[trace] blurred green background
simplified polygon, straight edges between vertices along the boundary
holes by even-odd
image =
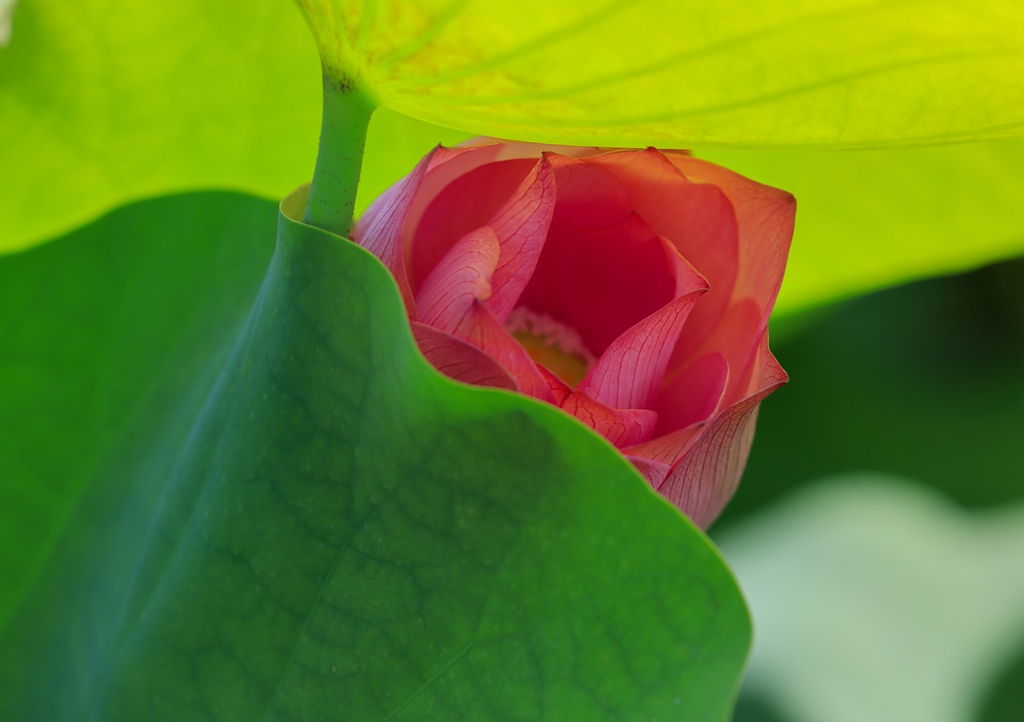
[[[744,479],[734,500],[710,532],[713,538],[724,541],[730,559],[729,540],[755,525],[793,523],[788,514],[795,500],[817,493],[822,480],[842,475],[895,475],[917,482],[927,493],[934,492],[950,505],[949,513],[976,522],[983,532],[988,519],[1021,507],[1024,488],[1024,259],[1014,259],[960,275],[920,281],[868,295],[794,318],[782,318],[775,324],[773,349],[793,380],[762,405],[757,434]],[[977,722],[1006,722],[1023,719],[1024,697],[1024,624],[1005,630],[1006,646],[994,651],[973,689],[973,699],[963,701]],[[856,619],[842,619],[837,610],[808,609],[807,633],[836,638],[830,656],[818,663],[856,666],[849,661],[858,652],[843,642],[850,630],[863,637],[884,633],[884,625],[865,626]],[[786,691],[746,690],[738,703],[735,722],[813,722],[814,716],[794,714]],[[1023,602],[1013,589],[1021,583],[1018,569],[995,569],[993,587],[976,593]],[[972,563],[981,566],[1007,553],[1024,559],[1024,533],[996,543],[1003,549],[980,550]],[[849,575],[874,572],[836,563],[812,583],[826,586]],[[906,660],[878,660],[877,666],[891,665],[896,678],[906,673]],[[972,664],[966,652],[950,643],[949,655],[959,655],[965,676]],[[957,617],[949,617],[936,635],[956,635]],[[785,559],[779,559],[778,585],[791,582]],[[810,566],[796,571],[806,577],[823,573]],[[880,507],[878,527],[890,519]],[[949,526],[943,532],[955,544],[955,534]],[[898,604],[890,608],[896,620],[902,612]],[[866,566],[871,555],[865,549],[860,566]],[[816,719],[833,720],[823,708]],[[901,533],[914,534],[909,519]],[[758,619],[757,599],[751,599],[754,616]],[[854,669],[848,683],[857,686]],[[941,555],[937,542],[928,548]],[[1024,622],[1024,604],[1017,618]],[[755,630],[755,648],[762,639]],[[854,714],[848,719],[873,719]],[[923,558],[918,567],[934,561]]]

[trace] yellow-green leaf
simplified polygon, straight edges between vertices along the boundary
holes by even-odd
[[[712,0],[605,0],[601,2],[534,0],[499,3],[464,0],[298,0],[310,20],[327,68],[376,97],[380,104],[424,120],[477,133],[559,143],[621,145],[690,145],[851,147],[935,142],[1020,135],[1024,124],[1024,4],[998,0],[879,3],[860,0],[795,0],[723,3]]]

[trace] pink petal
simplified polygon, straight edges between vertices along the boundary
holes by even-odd
[[[410,213],[406,227],[408,231],[404,241],[408,256],[410,280],[413,290],[417,290],[439,261],[460,238],[478,228],[488,225],[518,191],[524,180],[539,163],[539,158],[491,162],[498,151],[492,146],[465,149],[428,174],[424,181],[420,195]]]
[[[679,371],[661,390],[655,408],[659,414],[658,434],[663,435],[710,419],[715,413],[723,399],[729,377],[729,368],[727,360],[721,353],[713,352],[700,357],[688,367]]]
[[[621,223],[606,227],[583,227],[557,219],[557,212],[535,270],[520,299],[520,304],[533,312],[546,314],[576,331],[589,351],[599,357],[617,337],[673,300],[676,295],[676,268],[666,255],[662,242],[636,214],[628,214]],[[559,206],[562,199],[562,186],[559,184]]]
[[[524,348],[513,339],[484,304],[491,292],[491,280],[499,254],[499,242],[492,228],[485,226],[468,234],[458,241],[439,262],[416,294],[416,301],[422,322],[467,342],[489,356],[503,368],[525,394],[547,401],[552,399],[550,387]]]
[[[761,343],[758,365],[758,391],[729,407],[709,424],[694,444],[673,469],[658,491],[684,512],[701,528],[708,528],[734,493],[745,466],[753,438],[757,413],[760,401],[786,381],[786,376],[768,349],[766,335]]]
[[[559,407],[571,395],[572,390],[563,380],[547,369],[539,364],[535,364],[538,370],[546,382],[549,386],[552,396],[552,402]]]
[[[519,392],[518,386],[508,373],[491,357],[470,344],[430,326],[415,321],[411,324],[414,337],[420,350],[427,359],[438,371],[455,380],[474,385],[502,388]]]
[[[702,431],[708,424],[704,420],[690,426],[662,436],[657,436],[647,441],[622,449],[623,453],[628,456],[642,458],[672,467],[679,462],[696,442]]]
[[[492,285],[491,280],[498,262],[499,250],[499,241],[492,228],[484,227],[469,233],[459,240],[438,263],[416,293],[415,299],[421,322],[453,334],[475,303],[490,298]]]
[[[652,488],[657,489],[663,484],[664,480],[671,471],[671,467],[666,464],[641,457],[627,455],[626,457],[637,469]]]
[[[657,423],[657,412],[645,409],[613,409],[575,390],[561,404],[562,409],[595,430],[618,448],[633,445],[649,439]]]
[[[696,302],[706,291],[706,282],[694,272],[692,277],[697,288],[674,300],[621,335],[608,347],[578,387],[580,391],[610,406],[618,408],[649,408],[653,407],[676,341],[691,310]]]
[[[601,166],[615,175],[630,192],[630,204],[655,232],[673,242],[683,257],[709,281],[709,293],[694,310],[687,322],[687,331],[679,343],[681,350],[675,358],[687,361],[716,327],[729,304],[736,281],[739,258],[739,234],[735,212],[725,193],[712,185],[692,183],[661,151],[649,148],[643,151],[623,151],[608,153],[588,159],[587,163]],[[671,158],[686,156],[679,153],[672,153]]]
[[[422,185],[427,169],[439,149],[435,149],[426,155],[407,176],[383,193],[366,211],[353,228],[352,240],[379,258],[395,278],[410,317],[415,318],[416,311],[404,256],[403,237],[410,209]]]
[[[781,284],[794,227],[796,203],[792,195],[787,192],[758,183],[717,165],[682,154],[670,153],[669,160],[695,183],[714,185],[723,191],[735,210],[739,236],[739,272],[732,298],[751,297],[758,300],[761,312],[766,318],[772,307]]]
[[[500,322],[505,322],[533,274],[546,239],[555,207],[555,177],[549,161],[543,157],[506,203],[489,222],[500,242],[500,252],[497,267],[494,272],[492,294],[486,305]]]

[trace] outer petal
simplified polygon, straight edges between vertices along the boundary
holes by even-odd
[[[668,466],[669,470],[681,460],[695,444],[701,433],[709,423],[702,421],[663,436],[658,436],[647,441],[622,449],[623,453],[632,458],[641,458]],[[660,490],[661,484],[667,476],[667,472],[655,487]]]
[[[739,234],[738,276],[732,298],[750,297],[757,299],[762,314],[766,319],[772,307],[780,287],[794,229],[796,202],[790,193],[758,183],[717,165],[678,153],[668,153],[669,160],[691,180],[699,184],[712,184],[723,191],[735,210]]]
[[[366,211],[353,228],[352,240],[378,257],[393,275],[398,285],[410,317],[415,318],[416,310],[404,256],[403,243],[404,231],[411,207],[419,192],[428,168],[440,149],[436,148],[423,158],[409,174],[382,194]]]
[[[684,512],[700,527],[707,528],[714,520],[734,493],[746,463],[753,437],[759,402],[787,380],[786,375],[769,351],[766,334],[762,339],[758,364],[759,380],[757,392],[730,406],[710,423],[664,481],[658,491]]]
[[[646,480],[651,487],[657,489],[663,484],[664,480],[671,471],[671,467],[666,464],[641,457],[626,455],[626,457],[637,469]]]
[[[433,327],[415,321],[411,324],[414,337],[420,350],[428,360],[438,371],[455,380],[474,385],[501,388],[513,391],[519,391],[518,386],[510,375],[492,358],[467,342],[445,333]]]
[[[561,404],[562,409],[595,430],[618,448],[640,443],[650,438],[657,423],[657,412],[645,409],[615,409],[600,403],[575,390]]]

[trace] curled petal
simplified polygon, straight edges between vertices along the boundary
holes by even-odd
[[[500,254],[494,274],[492,295],[486,304],[499,322],[505,322],[534,272],[547,236],[555,206],[555,178],[550,163],[545,156],[523,181],[509,200],[489,222],[500,242]]]
[[[553,397],[550,386],[526,351],[504,328],[494,317],[482,302],[477,301],[466,313],[453,333],[484,352],[495,360],[515,381],[523,393],[538,399],[552,403]]]
[[[707,422],[702,421],[668,434],[658,436],[648,441],[622,449],[623,453],[631,457],[641,458],[667,465],[671,468],[678,463],[693,446],[703,430],[707,426]],[[660,484],[654,488],[660,490]]]
[[[492,286],[491,280],[498,262],[499,250],[499,241],[492,228],[484,227],[467,234],[452,247],[433,270],[416,294],[416,302],[421,322],[453,334],[476,302],[490,298]]]
[[[633,445],[649,439],[653,433],[657,422],[657,412],[645,409],[618,409],[607,406],[575,390],[561,404],[562,409],[595,430],[618,448]]]
[[[491,281],[499,254],[499,241],[491,227],[483,227],[466,235],[448,251],[415,295],[422,322],[471,344],[497,362],[523,393],[547,401],[552,401],[550,388],[525,349],[513,339],[484,304],[491,293]]]
[[[519,391],[518,386],[513,379],[493,358],[466,342],[430,326],[417,322],[412,322],[412,331],[419,349],[436,369],[450,378],[468,384],[506,389],[512,391]]]
[[[649,408],[653,406],[675,344],[690,311],[699,297],[707,290],[706,282],[694,274],[703,286],[671,302],[621,335],[610,345],[580,384],[579,390],[608,405],[618,408]]]

